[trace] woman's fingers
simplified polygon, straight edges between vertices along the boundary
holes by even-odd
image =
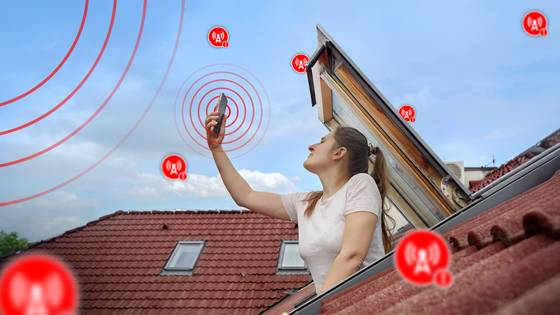
[[[213,132],[213,130],[212,128],[218,124],[218,120],[219,116],[218,111],[213,111],[215,112],[212,112],[206,117],[205,124],[207,130]],[[221,129],[223,129],[225,128],[225,124],[223,122],[222,124]],[[225,122],[226,118],[225,115],[223,119]]]
[[[218,118],[218,115],[211,114],[207,116],[206,121],[207,122],[211,120],[214,120]]]

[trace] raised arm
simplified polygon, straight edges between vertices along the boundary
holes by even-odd
[[[206,119],[206,124],[208,144],[219,172],[226,188],[237,205],[244,207],[252,211],[272,217],[288,220],[290,219],[281,201],[280,195],[275,193],[254,191],[234,167],[226,153],[223,149],[221,144],[225,133],[226,117],[224,117],[218,137],[211,129],[217,124],[218,112],[211,112]]]

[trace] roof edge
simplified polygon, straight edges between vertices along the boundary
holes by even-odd
[[[201,209],[189,210],[178,210],[180,209],[172,210],[123,210],[121,209],[114,212],[99,217],[80,226],[71,229],[50,238],[40,240],[35,242],[29,243],[29,246],[22,251],[28,251],[41,244],[54,241],[58,238],[66,236],[79,231],[86,227],[91,226],[101,221],[103,221],[119,215],[155,214],[186,214],[207,213],[212,214],[235,213],[248,213],[253,212],[247,209],[233,209],[229,210],[219,209],[205,210]],[[5,260],[13,256],[18,255],[19,251],[14,254],[2,257],[0,259]]]

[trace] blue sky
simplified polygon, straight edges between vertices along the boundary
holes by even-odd
[[[0,207],[0,230],[15,231],[33,241],[51,237],[116,210],[187,209],[238,209],[224,188],[215,165],[208,155],[199,154],[184,142],[175,127],[175,97],[186,78],[205,65],[227,63],[243,67],[247,76],[262,83],[261,93],[269,95],[268,109],[271,119],[261,141],[241,156],[232,158],[232,162],[254,189],[281,193],[321,189],[319,178],[302,167],[310,145],[328,132],[311,106],[306,76],[295,73],[290,67],[290,58],[297,52],[312,54],[317,45],[316,25],[321,24],[394,106],[410,102],[417,112],[417,120],[412,126],[443,161],[464,161],[466,166],[488,165],[495,155],[497,167],[558,128],[560,96],[556,83],[560,67],[560,48],[558,20],[560,5],[553,1],[425,1],[419,2],[321,1],[186,1],[182,34],[172,69],[159,96],[140,124],[126,141],[102,163],[80,178],[53,192],[25,202]],[[180,0],[148,1],[144,33],[130,70],[112,99],[93,121],[64,144],[32,160],[0,168],[0,203],[29,196],[56,186],[95,163],[115,145],[142,116],[162,79],[174,45],[180,10]],[[25,0],[0,4],[0,33],[4,49],[0,50],[0,100],[6,100],[39,82],[62,59],[75,35],[83,13],[84,3],[70,0],[51,2]],[[0,164],[23,157],[50,146],[83,123],[109,94],[125,68],[137,35],[142,9],[142,1],[119,1],[112,34],[103,57],[85,84],[66,105],[42,121],[26,129],[0,136]],[[34,93],[19,101],[0,108],[0,131],[12,128],[33,119],[54,106],[72,90],[92,65],[107,31],[113,1],[91,1],[85,27],[75,50],[57,74]],[[159,163],[165,154],[180,152],[189,162],[189,179],[185,182],[165,181],[160,174]],[[548,15],[548,37],[531,38],[521,29],[521,20],[526,11],[537,9]],[[226,49],[211,48],[205,37],[213,25],[224,25],[230,32],[230,46]]]

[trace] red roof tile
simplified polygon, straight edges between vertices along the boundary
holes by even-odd
[[[387,270],[352,287],[346,289],[324,300],[320,313],[337,314],[433,314],[478,314],[490,312],[497,312],[501,314],[549,314],[560,307],[558,296],[560,285],[560,205],[560,169],[550,179],[478,216],[455,227],[444,235],[450,242],[454,251],[451,270],[454,276],[454,284],[448,289],[440,289],[434,286],[424,287],[415,286],[403,281],[394,269]],[[526,305],[535,305],[530,309]]]
[[[560,128],[540,141],[534,146],[492,171],[487,174],[482,180],[474,180],[469,182],[469,188],[473,193],[487,186],[491,183],[518,167],[543,151],[555,145],[560,142]]]
[[[34,245],[28,252],[41,251],[55,255],[70,265],[77,275],[81,291],[80,314],[207,314],[211,313],[246,314],[255,314],[273,304],[293,290],[303,287],[312,280],[309,274],[276,275],[276,271],[280,250],[281,240],[297,240],[297,229],[293,223],[272,218],[248,211],[236,211],[232,211],[126,212],[120,211],[46,241]],[[193,276],[183,275],[178,276],[160,275],[176,243],[181,240],[205,240],[206,244],[195,267]]]
[[[316,290],[313,281],[307,285],[299,290],[288,296],[280,300],[275,304],[270,307],[261,314],[265,315],[280,314],[287,313],[294,309],[294,305],[298,304],[308,299],[316,294]]]

